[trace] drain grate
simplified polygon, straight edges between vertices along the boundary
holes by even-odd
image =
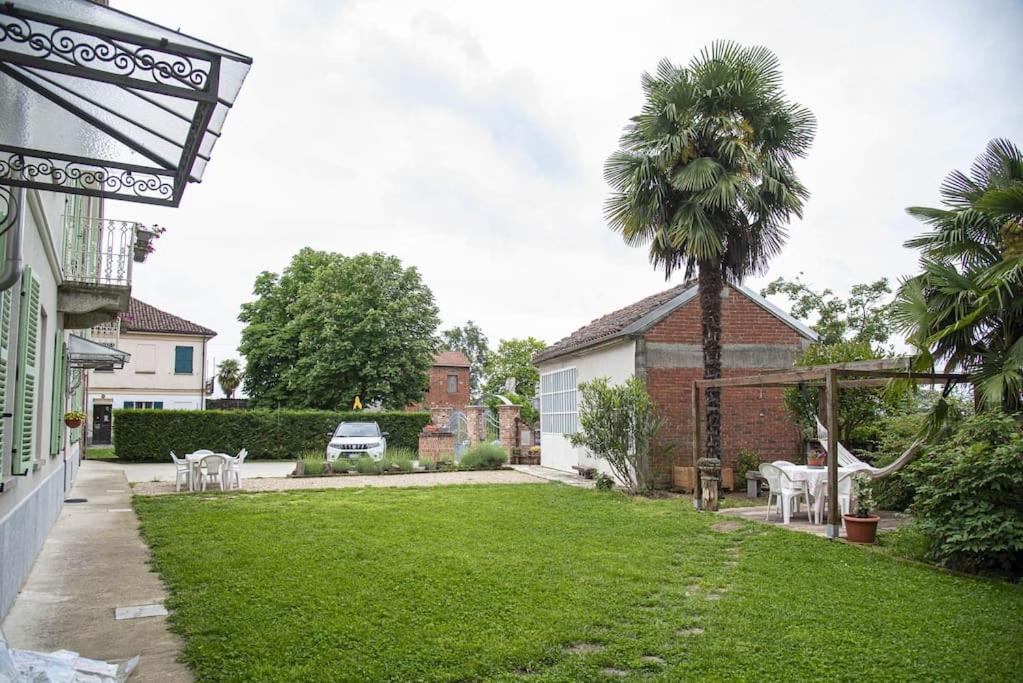
[[[64,500],[65,503],[69,503],[73,504],[80,503],[85,503],[89,500],[85,498],[69,498]]]

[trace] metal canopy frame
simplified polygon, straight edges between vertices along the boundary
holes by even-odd
[[[952,384],[969,381],[969,374],[954,373],[918,372],[912,370],[912,358],[901,357],[892,359],[882,359],[803,367],[795,369],[766,370],[751,376],[695,380],[692,385],[692,436],[694,479],[694,506],[699,509],[702,492],[697,462],[702,452],[702,418],[700,406],[702,390],[709,388],[744,387],[748,388],[771,387],[793,387],[803,384],[813,384],[824,390],[826,410],[825,423],[828,434],[827,454],[828,482],[828,521],[825,532],[829,538],[838,538],[841,526],[838,497],[838,446],[838,398],[840,388],[858,388],[884,386],[894,379],[919,383],[945,383]]]
[[[38,97],[72,115],[111,147],[128,151],[136,163],[107,156],[72,154],[58,147],[42,149],[11,143],[14,135],[0,141],[0,184],[177,207],[188,182],[199,182],[221,124],[246,75],[252,59],[133,16],[83,0],[72,0],[65,17],[44,10],[50,6],[34,1],[0,2],[0,80],[11,79],[9,87]],[[72,86],[90,81],[106,98]],[[226,63],[231,62],[231,83],[222,88],[221,80]],[[104,22],[89,23],[79,18],[97,12]],[[160,128],[147,114],[155,114],[169,123]],[[74,7],[75,2],[91,5]]]

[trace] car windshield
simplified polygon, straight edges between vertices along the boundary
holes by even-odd
[[[376,437],[380,435],[379,429],[377,423],[343,423],[338,426],[334,436],[343,437]]]

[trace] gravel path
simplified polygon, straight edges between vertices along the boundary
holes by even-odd
[[[241,490],[255,492],[306,489],[358,488],[363,487],[411,487],[468,484],[532,484],[545,483],[544,479],[512,470],[445,472],[390,475],[290,478],[263,478],[243,479]],[[140,482],[132,484],[133,493],[140,495],[158,495],[175,493],[174,483],[164,482]],[[183,487],[181,493],[187,493]]]

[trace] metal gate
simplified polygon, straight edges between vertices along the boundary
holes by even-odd
[[[459,411],[455,411],[450,415],[448,428],[454,435],[455,458],[458,462],[468,449],[470,444],[470,439],[468,425],[468,420],[465,414]]]
[[[500,429],[498,416],[491,410],[487,410],[484,416],[484,433],[483,437],[485,442],[500,442]]]

